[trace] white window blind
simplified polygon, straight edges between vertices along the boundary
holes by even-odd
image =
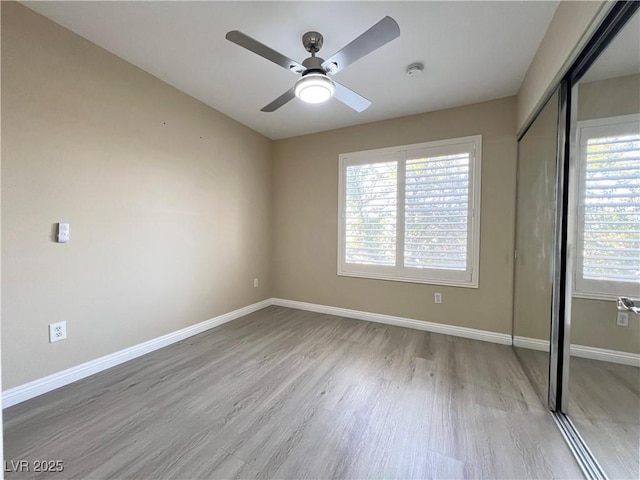
[[[340,213],[338,274],[403,281],[477,287],[478,278],[479,219],[481,136],[457,139],[340,155]]]
[[[395,265],[396,259],[397,180],[397,162],[386,162],[377,164],[352,165],[346,169],[346,229],[345,252],[346,262],[371,265]]]
[[[604,119],[579,123],[579,164],[580,179],[578,192],[577,253],[575,287],[577,295],[600,297],[624,295],[640,296],[640,116],[634,115]]]
[[[469,193],[469,152],[462,152],[458,154],[413,160],[407,161],[406,170],[405,221],[405,266],[419,268],[449,269],[462,271],[466,270],[467,260]]]

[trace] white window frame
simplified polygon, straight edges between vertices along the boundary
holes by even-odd
[[[479,280],[481,176],[482,135],[474,135],[465,137],[386,148],[341,154],[339,155],[338,202],[338,254],[337,275],[344,276],[470,288],[479,288]],[[469,193],[467,233],[467,271],[440,269],[422,269],[402,266],[404,255],[405,166],[407,160],[425,157],[423,150],[429,150],[429,156],[446,155],[452,153],[469,152]],[[350,264],[345,262],[346,202],[346,170],[348,166],[363,164],[383,163],[394,160],[398,161],[398,196],[396,222],[396,266]]]
[[[615,300],[620,296],[626,296],[637,297],[640,293],[640,288],[636,282],[618,282],[602,280],[584,279],[582,275],[583,269],[583,260],[582,256],[583,246],[585,214],[586,162],[586,143],[588,139],[596,136],[619,135],[626,133],[637,133],[640,122],[640,114],[627,115],[595,119],[577,122],[577,189],[574,201],[574,207],[577,212],[577,221],[575,222],[574,239],[575,250],[574,255],[575,268],[572,297],[605,300]]]

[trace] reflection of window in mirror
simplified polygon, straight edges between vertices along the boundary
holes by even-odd
[[[577,129],[578,164],[576,241],[575,296],[584,296],[590,298],[616,298],[620,296],[637,296],[640,279],[640,141],[640,114],[600,118],[578,122]]]
[[[574,297],[612,300],[620,296],[640,296],[640,46],[640,20],[637,13],[590,68],[578,85],[577,103],[576,154],[577,161],[576,219],[574,237],[575,252]]]

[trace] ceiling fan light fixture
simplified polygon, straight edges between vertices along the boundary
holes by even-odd
[[[333,81],[325,75],[320,73],[311,73],[304,76],[296,82],[294,89],[295,96],[307,103],[316,104],[325,102],[332,98],[335,92],[335,85]]]

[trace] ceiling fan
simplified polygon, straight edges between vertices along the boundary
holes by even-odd
[[[264,112],[273,112],[296,97],[308,103],[322,103],[334,97],[357,112],[362,112],[371,105],[370,101],[329,77],[396,38],[400,35],[399,26],[393,18],[386,16],[381,20],[335,54],[326,60],[316,56],[323,44],[323,37],[320,33],[313,31],[305,33],[301,39],[305,49],[312,54],[300,64],[237,30],[226,33],[226,39],[259,55],[264,58],[285,68],[295,74],[302,74],[300,78],[291,89],[260,110]]]

